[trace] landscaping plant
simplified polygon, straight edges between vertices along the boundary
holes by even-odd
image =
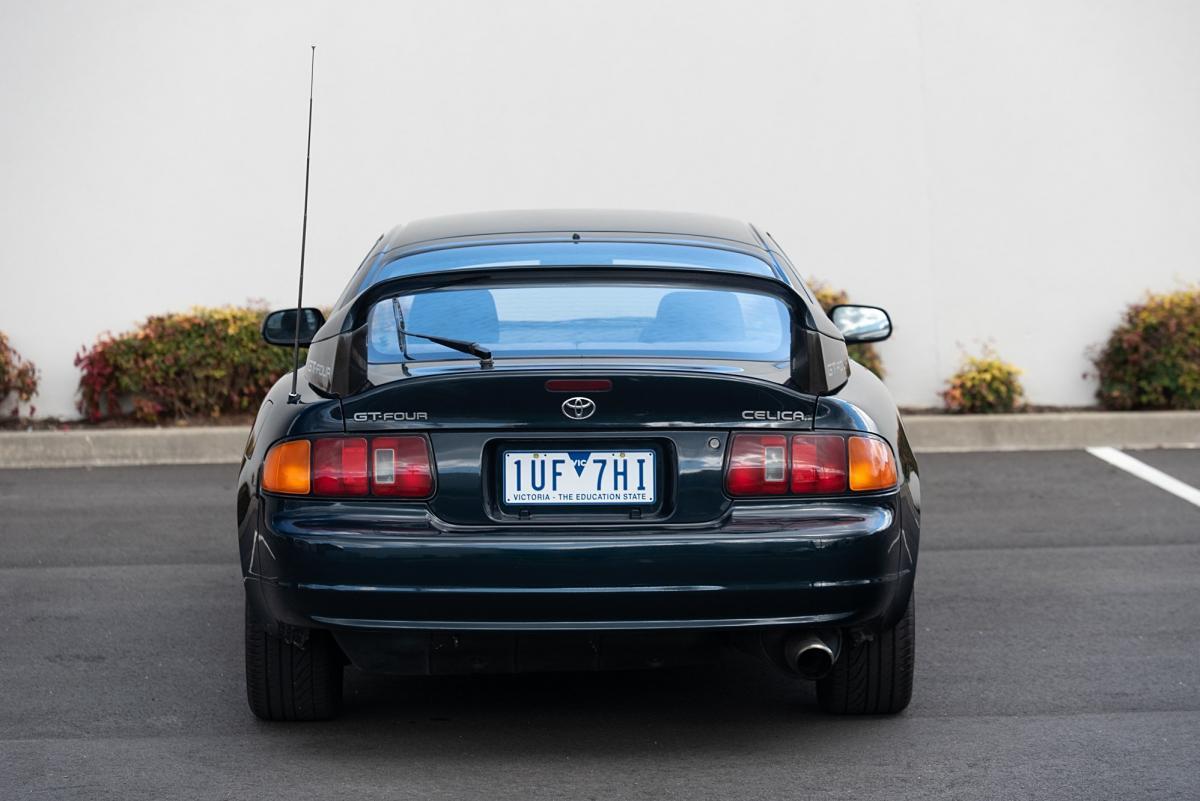
[[[1103,348],[1093,360],[1098,372],[1099,384],[1096,396],[1105,408],[1117,410],[1200,409],[1200,287],[1164,294],[1149,294],[1143,302],[1129,306]]]
[[[1021,371],[998,357],[990,348],[986,348],[980,357],[966,355],[961,368],[947,381],[947,387],[941,394],[946,410],[952,413],[994,413],[1013,412],[1021,406],[1025,394],[1019,378]]]
[[[118,335],[105,334],[78,354],[74,363],[81,369],[79,409],[90,420],[129,415],[146,422],[253,411],[274,382],[291,367],[291,350],[267,345],[260,336],[260,325],[266,309],[254,307],[193,308],[190,312],[151,316],[135,330]]]
[[[849,357],[859,363],[881,378],[885,377],[885,372],[880,355],[871,343],[848,344]],[[835,306],[850,303],[847,293],[843,290],[833,288],[820,281],[809,281],[809,287],[826,314]]]
[[[20,403],[30,403],[38,389],[38,370],[32,362],[25,359],[11,346],[6,335],[0,331],[0,404],[7,403],[12,397],[16,400],[10,413],[13,417],[19,416]],[[31,405],[28,410],[30,415],[34,414],[35,408]]]

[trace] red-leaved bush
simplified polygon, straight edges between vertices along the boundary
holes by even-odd
[[[135,330],[118,335],[106,334],[76,356],[75,363],[81,370],[78,410],[91,420],[129,415],[146,422],[253,411],[276,380],[291,367],[291,350],[268,345],[260,338],[260,325],[266,311],[259,307],[195,308],[186,313],[151,316]]]
[[[1099,379],[1097,397],[1104,407],[1116,410],[1140,409],[1153,410],[1180,409],[1200,409],[1200,287],[1157,295],[1148,295],[1144,301],[1127,308],[1120,323],[1094,359]]]
[[[10,344],[6,335],[0,331],[0,405],[15,397],[16,401],[11,410],[12,417],[19,416],[21,403],[29,403],[37,392],[38,386],[38,370],[32,362],[23,358]],[[28,411],[31,416],[34,412],[36,407],[30,406]]]

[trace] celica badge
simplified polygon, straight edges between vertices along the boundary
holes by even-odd
[[[763,421],[802,421],[806,418],[802,411],[782,410],[744,410],[741,414],[742,418],[746,420]]]

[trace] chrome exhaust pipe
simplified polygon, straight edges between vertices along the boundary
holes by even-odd
[[[819,679],[827,675],[832,668],[837,656],[835,652],[836,640],[833,648],[824,636],[812,633],[795,634],[785,640],[783,648],[784,661],[788,668],[806,679],[813,680]]]

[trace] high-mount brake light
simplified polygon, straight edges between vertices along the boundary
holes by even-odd
[[[874,437],[833,434],[763,434],[737,433],[732,439],[725,479],[726,491],[733,497],[765,497],[783,495],[824,495],[885,490],[897,486],[897,473],[894,457],[887,443]]]
[[[607,392],[612,390],[612,381],[608,379],[550,379],[545,382],[545,389],[550,392]]]
[[[319,497],[358,497],[377,496],[418,499],[431,497],[434,487],[431,453],[428,440],[420,434],[366,438],[330,436],[280,442],[269,450],[264,462],[262,488],[268,492]]]

